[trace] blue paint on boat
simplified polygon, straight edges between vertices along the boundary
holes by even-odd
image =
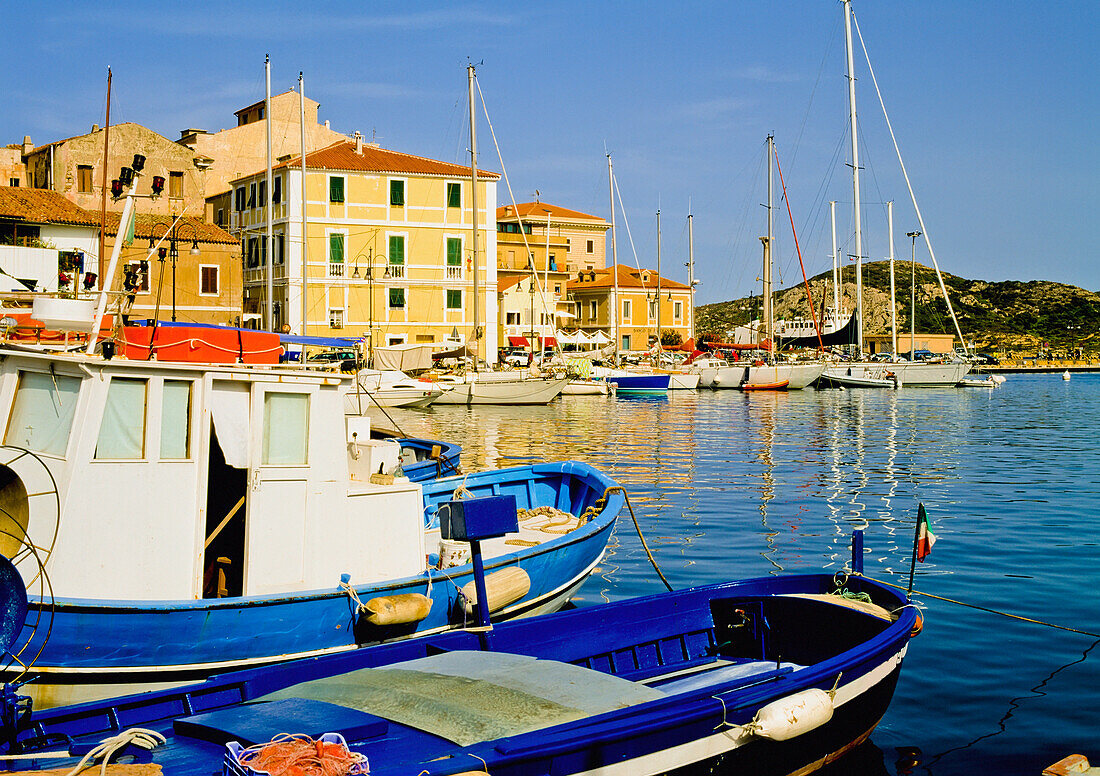
[[[461,453],[461,446],[455,443],[416,438],[395,438],[401,449],[403,475],[413,482],[423,482],[428,480],[460,474],[459,461]],[[430,457],[434,446],[439,446],[440,452],[437,458]],[[415,458],[413,462],[408,461],[410,457]]]
[[[606,378],[607,382],[615,386],[618,395],[651,395],[668,393],[671,375],[665,374],[654,374],[652,375],[626,375],[610,376]]]

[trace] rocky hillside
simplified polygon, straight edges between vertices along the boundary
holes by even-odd
[[[1100,294],[1070,285],[1045,281],[1013,281],[993,282],[970,280],[944,273],[943,278],[964,335],[979,348],[1032,350],[1047,342],[1052,349],[1082,348],[1089,351],[1100,351]],[[863,265],[864,331],[869,334],[889,332],[889,262],[879,261]],[[953,332],[953,326],[933,269],[917,263],[916,268],[917,331],[931,333]],[[736,326],[759,316],[760,296],[697,307],[696,331],[722,336]],[[810,315],[803,284],[775,293],[776,319]],[[910,262],[895,261],[898,329],[908,328],[910,304]],[[819,311],[832,275],[830,271],[810,279],[815,308]],[[841,306],[854,310],[856,290],[853,269],[845,269]],[[831,305],[831,284],[826,294]]]

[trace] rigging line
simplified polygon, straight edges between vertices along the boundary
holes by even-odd
[[[795,140],[791,161],[791,168],[795,167],[802,137],[809,117],[815,95],[829,54],[838,35],[842,19],[841,15],[835,15],[832,33],[826,45],[819,68],[799,130]]]
[[[806,290],[810,312],[819,344],[819,349],[823,351],[823,345],[820,328],[817,321],[816,314],[809,283],[806,274],[793,217],[782,170],[779,161],[777,151],[773,144],[773,152],[779,174],[784,201],[787,208],[792,229],[794,243]]]
[[[622,201],[621,194],[616,175],[612,175],[615,190],[624,221],[636,266],[639,271],[639,279],[643,292],[647,293],[645,283],[641,273],[640,265],[632,236],[626,211]],[[616,275],[618,271],[616,268]]]
[[[858,23],[853,12],[852,17],[868,67],[868,71],[871,76],[884,116],[914,208],[927,249],[936,271],[938,281],[961,344],[965,353],[969,354],[969,349],[954,311],[936,259],[929,235],[901,154],[899,146],[880,91]]]

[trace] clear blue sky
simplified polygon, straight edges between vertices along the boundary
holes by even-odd
[[[304,70],[307,92],[338,132],[375,134],[385,148],[467,163],[466,61],[474,61],[517,201],[529,201],[538,188],[543,200],[608,217],[605,148],[611,151],[637,253],[643,266],[655,266],[655,211],[662,209],[662,275],[686,281],[688,201],[694,210],[699,303],[731,299],[759,288],[760,235],[765,232],[764,141],[774,131],[809,274],[831,267],[827,202],[836,199],[842,253],[853,252],[842,7],[836,0],[764,2],[355,3],[339,8],[244,1],[227,4],[6,4],[7,41],[0,58],[9,85],[0,124],[0,143],[18,143],[27,134],[38,144],[82,133],[104,120],[106,67],[114,71],[112,121],[137,121],[174,140],[185,126],[215,130],[234,125],[233,111],[264,97],[263,55],[272,55],[274,93],[293,87]],[[856,0],[853,5],[942,269],[962,276],[987,279],[1050,279],[1100,290],[1097,220],[1098,37],[1100,6],[1093,0],[1027,3],[1019,0]],[[857,41],[866,256],[887,256],[884,200],[895,199],[895,255],[907,259],[916,222]],[[785,286],[800,280],[786,209],[776,201],[777,269]],[[492,139],[479,112],[481,166],[500,171]],[[619,228],[619,261],[634,262],[625,230]],[[498,205],[509,198],[502,182]]]

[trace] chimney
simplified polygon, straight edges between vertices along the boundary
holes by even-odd
[[[363,136],[360,131],[355,131],[353,136],[355,141],[355,150],[358,155],[363,156]]]
[[[96,124],[93,124],[91,129],[91,133],[95,133],[99,131],[100,131],[100,125]]]
[[[326,129],[330,129],[330,122],[329,120],[325,120],[324,122],[324,126]]]
[[[34,148],[33,144],[31,140],[31,136],[27,135],[23,137],[22,152],[24,156],[30,153]]]

